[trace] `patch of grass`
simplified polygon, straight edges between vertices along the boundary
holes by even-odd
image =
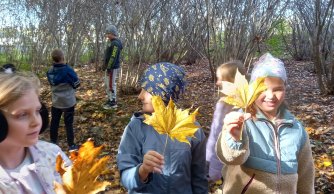
[[[5,54],[1,53],[0,54],[0,63],[3,64],[7,62],[7,58]]]

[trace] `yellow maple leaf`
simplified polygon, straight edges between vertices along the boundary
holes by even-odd
[[[234,83],[229,82],[225,81],[222,81],[222,88],[221,92],[227,95],[224,99],[225,102],[239,108],[241,108],[247,111],[247,107],[252,104],[261,93],[262,92],[267,88],[265,84],[264,83],[264,79],[266,78],[262,77],[258,78],[249,85],[249,84],[244,75],[243,75],[237,70]]]
[[[262,77],[258,78],[249,85],[248,81],[247,80],[244,75],[243,75],[237,70],[235,77],[234,83],[229,82],[225,81],[222,81],[222,88],[221,92],[225,94],[227,96],[223,98],[223,101],[234,106],[238,108],[242,108],[245,112],[247,112],[247,108],[254,102],[261,93],[262,92],[267,89],[266,85],[264,83],[264,79],[266,78]],[[242,131],[241,131],[240,135],[240,139],[242,139]],[[240,129],[243,130],[243,126]]]
[[[71,152],[70,158],[72,161],[73,165],[66,167],[64,166],[64,162],[60,155],[57,156],[56,163],[56,171],[59,172],[62,178],[63,184],[55,183],[55,190],[57,194],[64,193],[78,194],[85,193],[93,194],[104,190],[110,183],[106,181],[99,181],[98,177],[108,171],[107,163],[110,158],[108,155],[99,159],[97,158],[101,151],[103,146],[97,147],[95,149],[93,141],[88,140],[81,146],[78,152]]]
[[[190,143],[186,137],[194,137],[195,132],[199,129],[199,126],[195,124],[196,118],[197,113],[198,115],[198,107],[194,112],[189,115],[189,109],[183,110],[177,108],[174,103],[172,99],[171,99],[166,107],[164,103],[160,96],[152,96],[152,104],[155,111],[150,115],[144,114],[145,118],[144,123],[150,125],[160,134],[165,134],[169,136],[172,140],[177,139],[178,141],[186,143],[190,145]]]

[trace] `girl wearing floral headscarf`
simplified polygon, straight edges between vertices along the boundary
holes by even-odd
[[[136,193],[161,193],[204,194],[208,193],[208,187],[205,168],[205,149],[206,145],[205,140],[205,136],[202,129],[198,129],[195,134],[195,138],[190,139],[191,146],[185,143],[171,140],[168,136],[159,134],[153,127],[144,123],[143,113],[149,114],[155,112],[152,103],[152,95],[160,96],[167,105],[171,98],[174,102],[178,100],[185,89],[185,71],[180,67],[170,63],[159,63],[149,67],[144,73],[141,80],[141,84],[142,90],[138,97],[143,104],[141,113],[135,113],[123,134],[118,151],[117,160],[117,164],[121,174],[121,183],[128,189],[129,194]],[[164,149],[166,138],[169,138],[168,143]]]
[[[255,65],[251,75],[251,83],[260,77],[265,77],[264,83],[268,89],[261,93],[255,101],[254,108],[256,112],[252,118],[249,113],[231,112],[225,116],[223,130],[218,139],[216,146],[217,154],[221,161],[226,164],[222,172],[224,177],[223,194],[246,193],[255,193],[259,194],[264,193],[298,193],[309,194],[314,193],[314,170],[313,161],[309,138],[301,123],[289,112],[284,104],[287,77],[283,62],[269,54],[264,54]],[[242,139],[239,138],[243,122],[246,127],[242,131]]]

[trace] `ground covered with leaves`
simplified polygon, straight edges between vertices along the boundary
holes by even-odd
[[[118,104],[118,108],[110,110],[104,110],[102,106],[106,99],[105,91],[103,83],[103,72],[95,72],[93,67],[89,66],[85,66],[76,69],[82,83],[77,92],[78,103],[76,107],[76,114],[74,123],[76,143],[80,144],[84,143],[88,138],[93,138],[96,146],[105,145],[101,156],[109,155],[111,159],[109,164],[110,172],[102,178],[105,180],[109,180],[112,184],[105,193],[126,193],[119,183],[119,173],[116,166],[116,159],[117,149],[124,129],[134,112],[140,110],[141,106],[136,93],[129,95],[119,94]],[[310,67],[312,63],[291,61],[285,61],[288,74],[287,102],[291,111],[302,121],[310,136],[315,164],[316,172],[315,189],[317,193],[327,194],[328,193],[334,193],[334,171],[332,162],[334,158],[334,96],[322,96],[317,88],[316,75]],[[198,119],[207,134],[209,133],[213,113],[215,104],[218,98],[217,89],[211,78],[208,65],[204,62],[200,62],[192,65],[183,66],[187,73],[188,87],[183,99],[179,104],[182,108],[196,107],[200,107]],[[51,108],[51,100],[50,89],[46,80],[42,78],[42,98]],[[59,146],[64,150],[68,150],[66,143],[66,135],[63,122],[61,120],[59,139]],[[210,183],[210,188],[212,193],[219,192],[220,183]],[[47,131],[42,135],[42,139],[49,140],[49,132]]]

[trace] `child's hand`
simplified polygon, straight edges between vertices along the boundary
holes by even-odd
[[[251,114],[249,113],[233,112],[231,112],[227,114],[224,119],[224,127],[231,135],[234,139],[235,141],[239,141],[240,140],[240,136],[241,128],[243,124],[243,122],[251,117]]]
[[[54,189],[56,194],[66,194],[66,192],[62,184],[58,183],[59,182],[54,181]]]
[[[162,155],[155,151],[148,151],[144,156],[143,163],[139,168],[139,175],[140,179],[144,182],[147,178],[150,172],[151,173],[155,172],[158,173],[162,173],[163,166],[164,162],[164,158]]]

